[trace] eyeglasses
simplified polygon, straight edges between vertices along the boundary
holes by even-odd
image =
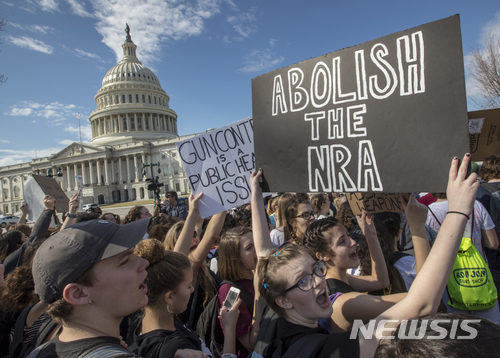
[[[327,267],[324,261],[320,260],[315,266],[312,273],[304,276],[298,280],[296,284],[285,290],[285,294],[295,288],[299,288],[301,291],[306,292],[311,290],[314,286],[314,279],[313,275],[320,277],[324,277],[327,272]]]
[[[294,218],[296,218],[300,217],[304,219],[305,220],[309,220],[314,217],[314,212],[305,212],[300,215],[295,216]]]

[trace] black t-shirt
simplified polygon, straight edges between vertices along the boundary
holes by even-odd
[[[330,279],[326,279],[328,294],[330,295],[338,293],[344,293],[357,292],[351,286],[346,283],[342,281],[337,279],[329,278]]]
[[[114,337],[103,336],[105,337],[99,337],[83,339],[70,342],[62,342],[56,337],[50,341],[48,343],[42,350],[36,358],[78,358],[83,353],[90,350],[90,349],[99,345],[103,345],[107,344],[112,345],[120,345],[120,340]],[[131,353],[129,355],[125,356],[120,355],[120,358],[125,357],[138,357]]]
[[[297,346],[293,347],[291,346],[304,336],[316,335],[324,335],[324,339],[320,337],[319,343],[316,339],[314,343],[310,339],[311,347],[307,347],[308,357],[329,358],[359,358],[360,352],[358,339],[350,339],[350,332],[329,334],[325,329],[319,326],[315,328],[311,328],[294,324],[283,318],[279,318],[277,324],[277,340],[273,341],[264,351],[263,357],[271,358],[275,352],[280,356],[286,353],[289,348],[298,350]]]
[[[172,358],[175,356],[175,352],[180,349],[191,349],[201,351],[202,349],[200,339],[185,327],[181,322],[176,319],[174,321],[176,330],[172,331],[157,329],[141,335],[136,335],[135,332],[141,323],[142,321],[142,316],[136,316],[131,322],[130,327],[133,331],[129,333],[129,338],[133,333],[134,341],[130,343],[128,349],[141,357],[150,357],[156,346],[163,341],[160,352],[159,357],[164,358]]]

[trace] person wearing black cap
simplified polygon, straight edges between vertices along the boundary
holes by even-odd
[[[124,317],[144,307],[148,303],[147,288],[143,283],[147,275],[146,268],[149,262],[134,254],[134,247],[142,238],[148,227],[149,219],[144,219],[122,226],[103,220],[93,220],[76,224],[52,236],[41,245],[33,260],[33,276],[35,284],[35,291],[43,302],[49,303],[47,311],[52,318],[63,326],[63,330],[56,338],[37,348],[32,354],[40,358],[51,357],[83,357],[91,352],[97,357],[135,357],[120,345],[119,326]]]

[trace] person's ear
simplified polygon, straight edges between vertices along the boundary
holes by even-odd
[[[292,309],[293,308],[293,304],[286,298],[282,296],[279,297],[275,299],[275,303],[280,307],[286,310]]]
[[[168,291],[168,292],[164,294],[164,300],[166,304],[172,304],[173,294],[173,292],[172,291]]]
[[[326,262],[331,260],[329,259],[331,259],[329,255],[326,255],[322,253],[318,252],[317,251],[316,256],[317,259],[325,261]]]
[[[88,305],[91,301],[91,297],[87,290],[85,286],[78,284],[72,283],[65,286],[63,292],[63,296],[64,300],[70,304],[75,306],[82,305]]]

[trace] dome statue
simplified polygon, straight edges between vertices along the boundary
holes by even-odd
[[[132,42],[130,35],[130,29],[127,23],[126,32],[126,41],[122,44],[123,52],[123,57],[119,63],[108,71],[102,81],[102,86],[96,95],[97,110],[93,111],[89,118],[92,129],[92,144],[99,145],[108,145],[119,144],[136,141],[146,141],[177,137],[177,115],[169,106],[169,97],[162,88],[156,75],[139,61],[136,55],[137,46]]]

